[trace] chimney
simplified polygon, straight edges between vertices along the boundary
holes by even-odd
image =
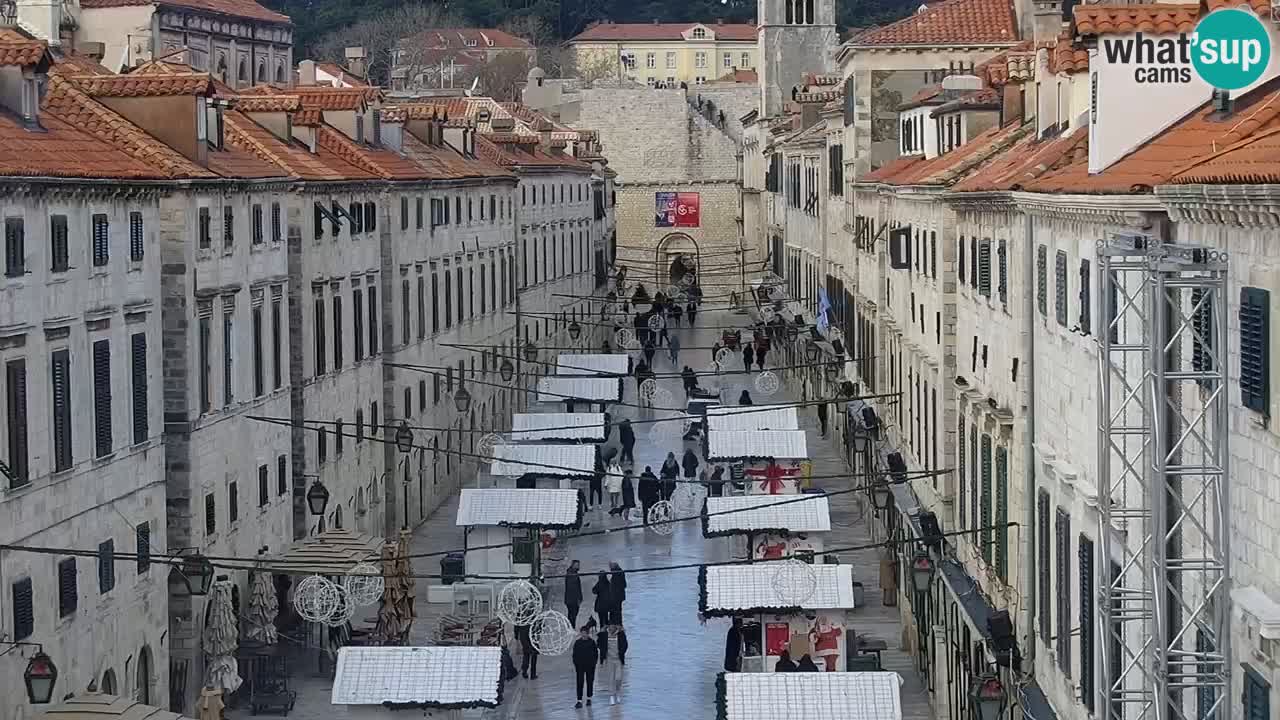
[[[1213,108],[1215,117],[1219,119],[1227,117],[1231,115],[1233,110],[1233,103],[1230,90],[1214,89],[1212,95]]]
[[[25,127],[32,130],[40,130],[39,117],[40,91],[47,79],[42,66],[23,68],[12,65],[0,66],[0,104],[21,118]]]
[[[51,46],[58,46],[61,42],[62,0],[18,0],[16,8],[16,25],[38,39],[47,41]]]
[[[302,86],[315,86],[317,83],[315,62],[311,60],[302,60],[298,66],[298,73],[299,75],[298,84]]]
[[[77,45],[77,51],[99,63],[102,62],[105,56],[105,44],[101,42],[82,42]]]
[[[367,52],[363,46],[345,47],[345,55],[347,63],[346,67],[352,74],[363,79],[366,75],[367,62],[366,64]]]

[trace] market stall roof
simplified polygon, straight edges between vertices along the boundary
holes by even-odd
[[[793,405],[771,407],[765,406],[723,406],[707,409],[709,429],[715,431],[799,430],[797,408]]]
[[[337,705],[403,705],[426,708],[456,709],[497,707],[502,702],[501,649],[497,647],[344,647],[339,650],[330,703]]]
[[[595,473],[596,446],[591,444],[506,444],[494,446],[490,475],[497,477],[518,477],[530,474],[551,477],[579,477],[590,476]]]
[[[765,495],[742,495],[706,498],[707,513],[703,518],[703,534],[707,537],[715,537],[752,532],[780,534],[827,532],[831,530],[829,502],[824,494],[791,496]]]
[[[779,459],[804,459],[808,457],[805,431],[798,430],[712,430],[707,433],[708,454],[706,459],[713,461]]]
[[[513,441],[584,440],[601,442],[605,439],[604,418],[603,413],[518,413],[513,416],[511,437]]]
[[[755,614],[759,613],[796,614],[806,610],[824,610],[851,609],[855,607],[853,587],[852,566],[845,564],[816,564],[810,566],[814,572],[817,584],[811,596],[800,606],[786,604],[774,588],[774,580],[781,566],[780,562],[760,562],[748,565],[714,565],[701,568],[699,574],[699,609],[703,615],[710,617]]]
[[[896,672],[768,673],[721,673],[717,679],[717,720],[902,720],[901,696],[902,679]]]
[[[375,562],[379,560],[383,542],[381,538],[345,529],[329,529],[310,537],[295,541],[282,555],[269,561],[281,569],[300,574],[311,574],[330,575],[344,574],[353,566],[362,562]]]
[[[484,489],[462,489],[456,521],[456,526],[494,526],[527,527],[556,529],[580,526],[584,509],[581,505],[578,491],[573,489],[488,488]]]
[[[51,720],[188,720],[185,716],[129,699],[101,693],[90,693],[69,698],[60,703],[49,706],[40,713],[39,717]]]
[[[561,403],[571,400],[587,402],[620,402],[622,388],[621,379],[613,377],[555,376],[539,378],[538,387],[538,402],[554,402]]]
[[[560,354],[558,358],[557,374],[561,376],[608,375],[615,375],[624,376],[629,375],[629,355],[619,353],[617,354]]]

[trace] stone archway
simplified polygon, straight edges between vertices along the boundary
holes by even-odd
[[[666,235],[657,244],[655,249],[654,280],[656,286],[663,278],[667,281],[665,286],[680,285],[689,275],[693,275],[695,283],[700,263],[700,248],[696,240],[686,233],[674,232]]]

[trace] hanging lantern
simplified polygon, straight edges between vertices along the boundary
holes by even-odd
[[[935,568],[932,558],[927,550],[922,548],[915,553],[911,565],[911,579],[914,590],[918,593],[925,593],[930,591]]]
[[[316,516],[323,516],[330,496],[329,492],[325,486],[316,478],[306,493],[306,499],[311,515]]]
[[[799,334],[799,330],[796,325],[788,323],[786,326],[787,339],[792,341],[796,340]]]
[[[874,507],[881,510],[886,510],[891,506],[893,498],[889,484],[883,481],[879,481],[873,486],[871,492]]]
[[[406,421],[402,420],[397,429],[395,435],[395,443],[398,449],[402,453],[409,453],[413,449],[414,441],[414,436]]]
[[[514,377],[514,366],[510,359],[504,357],[499,369],[500,374],[503,380],[509,382]]]
[[[568,333],[571,339],[575,341],[579,339],[582,329],[579,323],[575,319],[568,327]]]
[[[990,675],[985,675],[976,679],[970,692],[970,697],[976,710],[979,720],[998,720],[1004,711],[1007,700],[1004,686],[997,677]]]
[[[811,342],[806,345],[806,356],[809,363],[812,364],[817,362],[819,357],[819,348],[813,343]]]
[[[532,362],[536,360],[537,358],[538,349],[535,343],[530,340],[523,346],[523,351],[524,357],[527,361]]]
[[[184,557],[181,562],[171,566],[168,581],[170,592],[177,597],[204,596],[208,594],[214,578],[214,569],[211,562],[201,554],[196,553],[189,556]]]
[[[31,704],[47,704],[51,702],[58,675],[57,667],[49,656],[42,651],[38,651],[30,660],[24,673],[24,680],[27,691],[28,699]]]
[[[454,401],[455,407],[460,414],[466,414],[469,410],[471,406],[472,398],[470,393],[464,386],[460,386],[454,395]]]
[[[843,369],[841,363],[837,361],[832,361],[825,366],[826,374],[828,378],[835,379],[839,377]]]

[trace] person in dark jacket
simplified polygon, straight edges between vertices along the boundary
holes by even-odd
[[[617,562],[610,562],[610,586],[613,600],[612,607],[612,615],[610,625],[619,625],[622,621],[623,604],[626,599],[627,582],[625,573]]]
[[[651,466],[646,466],[644,472],[640,475],[638,493],[643,515],[643,523],[648,526],[649,520],[649,509],[658,502],[660,495],[660,490],[657,476],[652,471]]]
[[[689,324],[691,327],[695,324],[697,309],[696,303],[691,300],[687,303],[686,312],[689,320]]]
[[[711,475],[708,491],[711,496],[719,497],[723,496],[724,488],[724,467],[721,465],[716,465]]]
[[[595,594],[594,609],[600,625],[608,625],[607,621],[613,614],[613,594],[607,574],[602,572],[598,576],[597,582],[593,588],[593,594]]]
[[[579,572],[580,564],[578,560],[573,560],[566,572],[564,592],[564,600],[567,610],[567,616],[571,624],[575,626],[583,596]]]
[[[761,370],[765,369],[766,358],[770,348],[770,342],[767,337],[761,335],[756,342],[756,359],[757,367]]]
[[[652,366],[653,361],[656,353],[656,348],[652,340],[648,340],[644,343],[643,352],[647,366]]]
[[[636,439],[634,431],[629,420],[624,419],[620,426],[620,441],[622,448],[621,462],[626,463],[634,463],[634,458],[633,451]]]
[[[661,500],[669,501],[673,495],[680,468],[673,452],[669,452],[660,471],[660,475],[662,482],[660,490]]]
[[[668,305],[668,314],[673,320],[678,327],[681,321],[683,313],[683,307],[679,304],[671,300]]]
[[[682,460],[682,465],[684,472],[684,478],[688,480],[696,479],[699,462],[695,453],[690,449],[686,447]]]
[[[828,430],[828,425],[827,406],[825,402],[823,403],[819,403],[816,407],[817,414],[820,424],[821,436],[825,438]]]
[[[724,661],[724,668],[726,672],[738,672],[740,668],[741,653],[743,645],[742,630],[742,619],[734,617],[726,638]]]
[[[530,627],[526,625],[516,625],[515,630],[516,638],[520,645],[522,654],[521,667],[522,678],[537,679],[537,667],[539,652],[531,642]]]
[[[603,480],[606,472],[606,468],[602,450],[600,444],[595,444],[595,462],[594,473],[589,480],[589,490],[586,508],[590,509],[597,503],[603,503]]]
[[[579,637],[574,643],[572,649],[572,656],[576,678],[577,700],[575,708],[583,708],[583,692],[585,684],[587,706],[591,704],[593,694],[595,670],[599,655],[599,649],[596,640],[591,637],[589,629],[585,627],[579,631]]]
[[[739,405],[744,406],[749,406],[754,405],[750,394],[748,390],[743,390],[739,398]]]
[[[774,672],[793,672],[797,671],[797,665],[791,658],[788,650],[783,649],[779,659],[775,665]]]
[[[796,669],[799,672],[818,672],[820,671],[812,659],[810,655],[806,653],[801,658],[797,664]]]
[[[681,375],[684,388],[687,395],[691,395],[698,387],[697,377],[692,368],[686,365],[682,368]]]
[[[621,515],[625,517],[632,508],[636,507],[636,502],[634,481],[630,470],[626,470],[623,477],[621,493],[622,497],[622,502],[617,514]]]
[[[743,344],[743,348],[742,352],[744,364],[744,369],[749,372],[751,368],[754,358],[754,352],[753,345],[749,342]]]
[[[716,340],[713,344],[711,351],[711,358],[712,362],[716,362],[718,358],[717,358],[719,351],[723,348],[719,340]]]

